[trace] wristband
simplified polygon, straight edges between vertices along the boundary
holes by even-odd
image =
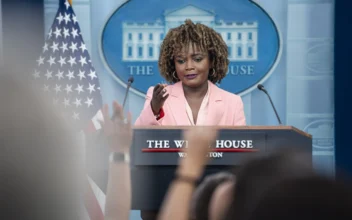
[[[113,152],[111,152],[109,157],[109,161],[115,163],[128,163],[130,162],[130,158],[129,153]]]
[[[198,183],[199,179],[194,177],[186,176],[178,174],[177,175],[175,179],[175,181],[183,182],[188,183],[192,185],[196,185]]]
[[[157,115],[155,115],[157,121],[158,120],[159,120],[164,117],[165,114],[163,109],[162,107]]]

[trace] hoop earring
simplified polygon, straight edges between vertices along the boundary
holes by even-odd
[[[174,74],[176,73],[175,70],[172,74],[173,78],[177,80],[178,79],[176,75]]]
[[[211,76],[214,77],[216,76],[216,72],[214,67],[213,70],[213,72]]]

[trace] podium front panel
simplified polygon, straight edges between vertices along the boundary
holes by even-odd
[[[165,129],[161,128],[157,128],[147,129],[143,128],[134,130],[134,136],[133,145],[131,149],[131,167],[132,189],[132,209],[137,210],[158,210],[162,203],[165,195],[174,176],[180,156],[181,151],[177,147],[175,141],[182,140],[182,128]],[[248,148],[242,148],[225,147],[218,150],[214,144],[216,153],[222,153],[222,157],[214,157],[209,163],[206,168],[202,178],[208,175],[226,170],[236,173],[236,171],[247,158],[255,154],[271,152],[283,148],[291,148],[306,151],[312,153],[312,137],[289,126],[280,126],[276,127],[252,127],[229,129],[220,129],[217,141],[246,140],[250,140],[253,146]],[[159,141],[156,145],[155,147],[155,141]],[[169,145],[165,144],[167,140]]]
[[[155,126],[149,129],[147,128],[135,127],[134,132],[133,143],[131,149],[131,172],[132,194],[132,210],[158,210],[171,183],[179,160],[181,151],[175,147],[175,140],[182,140],[182,130],[188,127],[175,127],[171,128],[159,127]],[[262,153],[270,152],[284,148],[300,149],[307,152],[312,153],[312,138],[310,135],[290,126],[245,126],[241,127],[219,128],[218,141],[241,140],[250,140],[253,147],[241,148],[242,147],[235,148],[231,147],[228,141],[225,146],[214,153],[222,153],[222,157],[215,155],[207,166],[204,173],[203,178],[208,175],[226,170],[233,171],[236,175],[236,171],[247,158]],[[101,144],[91,142],[92,147],[86,149],[89,156],[88,171],[90,176],[105,193],[108,180],[108,162],[109,151],[102,148]],[[149,147],[147,140],[169,141],[169,148]]]

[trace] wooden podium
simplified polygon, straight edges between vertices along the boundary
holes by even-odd
[[[169,185],[173,178],[180,157],[184,156],[178,147],[182,142],[182,131],[190,127],[165,127],[154,126],[150,127],[135,127],[133,143],[131,149],[131,167],[132,189],[132,210],[158,210],[168,189]],[[219,130],[219,135],[213,153],[209,156],[213,157],[206,169],[204,176],[217,172],[230,169],[234,170],[239,167],[245,158],[256,153],[262,153],[269,152],[283,148],[291,148],[312,153],[312,136],[292,126],[242,126],[240,127],[217,127]]]

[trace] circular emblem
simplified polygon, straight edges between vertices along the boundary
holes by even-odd
[[[259,5],[249,0],[221,0],[223,1],[202,0],[176,1],[155,0],[151,1],[139,0],[130,0],[117,9],[109,18],[103,30],[101,37],[100,51],[107,68],[117,81],[125,86],[131,75],[135,79],[131,90],[137,94],[144,96],[150,86],[153,86],[163,81],[158,69],[158,62],[160,45],[169,29],[183,24],[186,19],[190,19],[196,23],[203,23],[221,34],[228,47],[230,62],[227,75],[219,85],[223,89],[236,94],[244,94],[255,88],[257,84],[265,81],[272,72],[278,61],[281,53],[281,42],[279,33],[272,19]]]
[[[306,64],[307,68],[315,74],[328,74],[333,72],[333,68],[334,64],[333,63],[334,60],[333,55],[334,57],[333,50],[334,52],[333,44],[329,43],[324,43],[326,44],[320,44],[312,47],[307,51],[307,55]]]
[[[334,146],[334,122],[333,120],[325,119],[320,119],[322,120],[317,120],[310,123],[304,128],[304,131],[312,135],[313,139],[313,147],[319,149],[332,149]]]

